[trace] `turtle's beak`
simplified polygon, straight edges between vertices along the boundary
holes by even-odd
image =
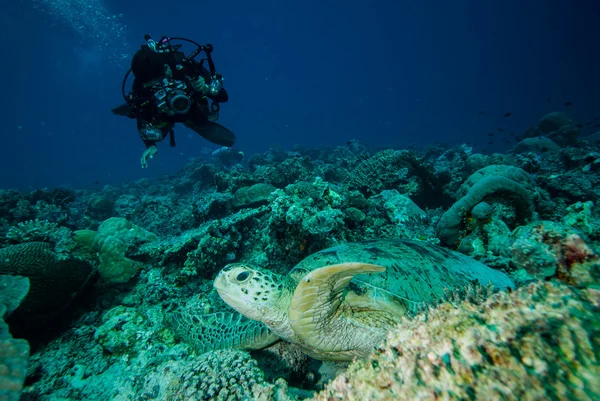
[[[220,271],[214,281],[213,286],[217,291],[219,295],[228,305],[237,310],[237,305],[240,301],[240,296],[239,292],[237,288],[232,288],[231,284],[227,278],[227,272]]]
[[[213,283],[213,287],[218,290],[222,289],[226,283],[225,277],[224,276],[223,271],[220,271],[216,277]]]
[[[228,292],[232,292],[230,284],[227,279],[225,274],[221,271],[217,276],[214,281],[213,286],[217,291],[221,297],[229,304],[230,303],[226,301],[232,297],[228,296]]]

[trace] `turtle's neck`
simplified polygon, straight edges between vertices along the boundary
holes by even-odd
[[[292,341],[295,335],[289,324],[288,311],[297,284],[290,276],[283,276],[281,280],[282,286],[280,296],[277,301],[277,307],[273,309],[272,318],[265,318],[263,321],[276,335],[285,340]]]

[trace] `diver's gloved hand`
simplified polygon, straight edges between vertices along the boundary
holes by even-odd
[[[209,87],[202,76],[199,76],[195,79],[191,78],[188,79],[188,83],[193,90],[200,93],[205,94],[207,94],[209,90]]]
[[[147,161],[149,158],[153,158],[154,156],[158,151],[157,147],[154,145],[152,145],[143,152],[141,159],[141,167],[143,168],[147,168]]]

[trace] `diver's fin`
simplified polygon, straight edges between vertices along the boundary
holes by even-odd
[[[121,116],[129,117],[131,116],[130,112],[131,110],[129,105],[127,104],[123,104],[121,105],[116,107],[111,110],[113,113],[113,114]]]
[[[189,123],[188,122],[184,123],[188,128],[192,129],[206,139],[211,142],[218,145],[223,146],[231,147],[236,141],[236,137],[234,133],[225,127],[217,123],[209,121],[206,126],[201,128]]]

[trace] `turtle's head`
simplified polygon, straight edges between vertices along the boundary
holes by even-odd
[[[290,291],[286,282],[289,278],[243,263],[234,263],[226,266],[221,270],[215,279],[214,286],[223,300],[234,309],[250,319],[262,321],[270,327],[278,326],[287,320],[287,312],[293,289]]]

